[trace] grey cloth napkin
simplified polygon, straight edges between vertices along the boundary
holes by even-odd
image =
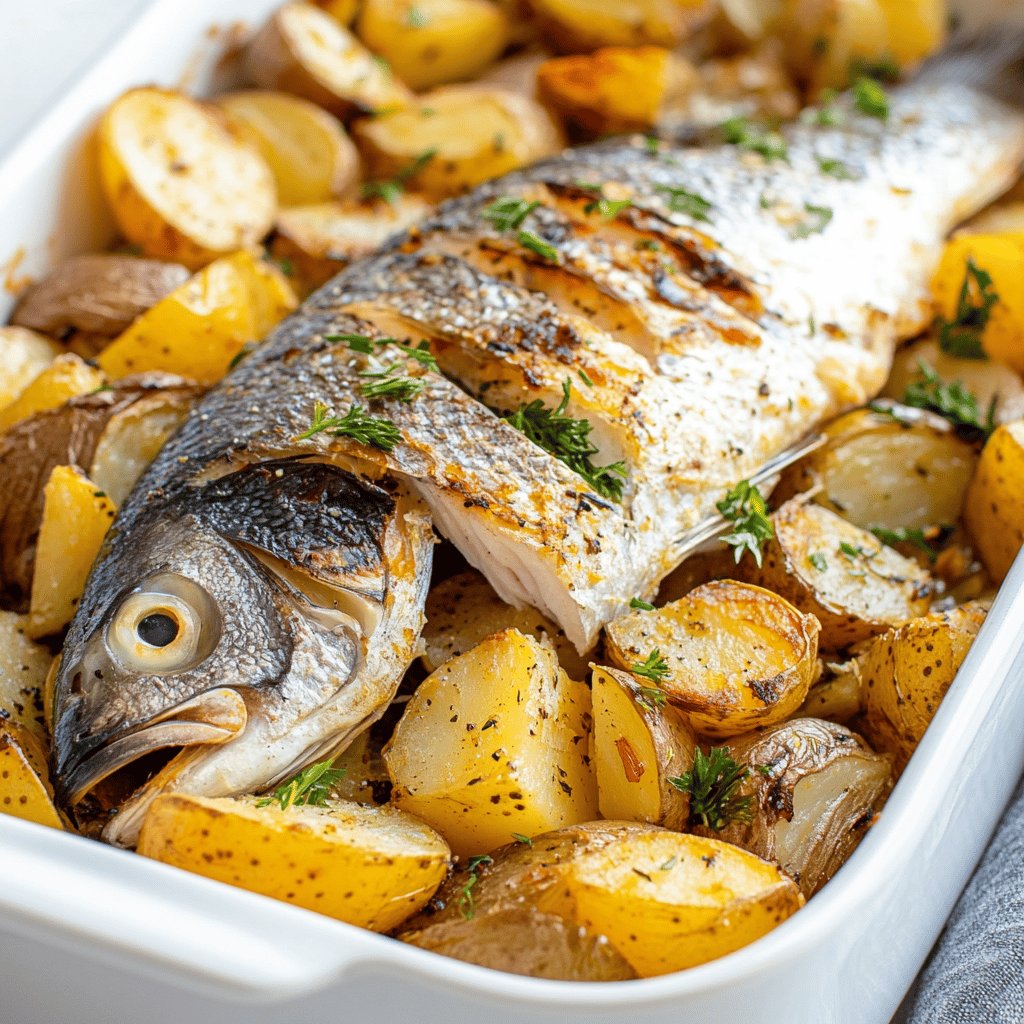
[[[959,901],[916,986],[897,1019],[905,1024],[1022,1024],[1024,1020],[1024,785],[1020,786],[986,854]]]

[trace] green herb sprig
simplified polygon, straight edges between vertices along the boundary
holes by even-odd
[[[947,419],[965,440],[986,440],[992,433],[996,426],[994,418],[996,399],[993,398],[983,420],[976,396],[959,381],[945,382],[925,360],[918,360],[918,375],[908,383],[902,400],[905,405],[932,411]]]
[[[403,402],[410,402],[425,391],[426,385],[422,379],[411,377],[401,372],[400,364],[395,363],[379,369],[361,371],[360,376],[370,378],[361,385],[360,390],[362,395],[367,398],[391,397]]]
[[[430,148],[419,154],[407,165],[401,169],[390,179],[369,180],[363,183],[360,190],[363,198],[379,198],[391,205],[396,204],[402,195],[409,180],[422,171],[437,156],[437,148]]]
[[[329,416],[327,406],[319,401],[314,404],[313,418],[307,430],[296,436],[293,440],[305,440],[325,431],[336,437],[348,437],[358,442],[391,453],[402,438],[401,432],[390,419],[371,415],[358,404],[354,405],[342,416]]]
[[[866,75],[862,75],[853,80],[852,91],[854,103],[857,110],[866,115],[884,121],[888,120],[890,113],[890,104],[888,95],[882,84],[875,79]]]
[[[804,216],[792,229],[791,234],[794,239],[804,239],[823,232],[833,218],[834,213],[831,208],[804,203]]]
[[[735,560],[738,565],[745,551],[750,551],[759,569],[763,562],[762,548],[764,543],[774,536],[774,530],[767,512],[766,502],[758,487],[745,480],[736,484],[716,506],[722,517],[734,524],[734,531],[722,537],[722,541],[734,548]]]
[[[487,206],[482,212],[482,216],[491,222],[497,230],[502,231],[514,230],[519,228],[529,214],[540,205],[539,201],[528,201],[524,199],[512,196],[505,196],[497,199]]]
[[[493,858],[488,855],[476,855],[470,857],[467,863],[467,868],[469,876],[461,891],[457,901],[458,909],[465,920],[472,920],[475,914],[475,888],[479,880],[477,873],[479,867],[493,863]]]
[[[665,196],[666,204],[671,211],[684,214],[697,221],[706,222],[710,220],[708,215],[714,207],[709,200],[697,193],[682,187],[663,185],[659,184],[654,186],[655,191]]]
[[[336,769],[332,767],[333,759],[328,759],[307,767],[287,783],[282,784],[269,795],[257,801],[256,807],[264,807],[277,802],[283,810],[299,805],[324,806],[328,800],[331,788],[343,779],[346,773],[344,769]]]
[[[939,319],[939,345],[941,350],[959,358],[983,360],[988,358],[982,344],[982,337],[990,319],[992,311],[999,301],[999,295],[993,290],[993,278],[969,256],[967,260],[964,277],[960,290],[953,320]]]
[[[644,677],[654,682],[659,683],[670,675],[670,668],[660,652],[659,648],[654,647],[643,662],[635,662],[630,665],[630,670],[633,674]],[[660,703],[664,703],[664,694]]]
[[[668,778],[668,782],[680,791],[689,793],[691,798],[689,819],[690,825],[701,825],[719,831],[733,821],[748,822],[752,821],[751,796],[742,796],[737,792],[740,785],[749,775],[749,770],[739,765],[730,755],[730,747],[712,747],[706,756],[698,746],[695,752],[692,770],[679,777]]]
[[[928,537],[923,529],[902,527],[896,529],[892,529],[876,526],[871,528],[871,532],[883,543],[889,546],[894,546],[901,543],[909,543],[921,551],[933,562],[938,558],[938,551],[929,541]]]
[[[777,132],[768,130],[754,124],[747,118],[739,116],[727,120],[719,127],[725,142],[759,154],[768,161],[788,159],[788,149],[785,139]]]

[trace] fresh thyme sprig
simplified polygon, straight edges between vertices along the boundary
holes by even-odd
[[[654,647],[643,662],[635,662],[630,665],[630,670],[633,674],[645,677],[658,684],[670,675],[670,668],[657,647]]]
[[[739,765],[730,755],[730,747],[712,747],[706,756],[699,747],[695,750],[692,770],[679,777],[668,778],[668,782],[677,789],[690,794],[690,808],[689,821],[691,825],[701,825],[719,831],[733,821],[748,822],[752,820],[751,797],[738,795],[738,787],[749,776],[749,770]]]
[[[994,307],[999,301],[999,296],[993,289],[993,280],[990,274],[982,268],[969,256],[966,263],[965,273],[959,294],[953,321],[941,319],[939,326],[939,343],[941,350],[955,357],[982,360],[989,358],[982,345],[982,337]]]
[[[655,191],[665,196],[666,204],[671,211],[685,214],[694,220],[706,222],[710,219],[708,215],[714,206],[709,200],[697,193],[682,187],[658,184],[654,186]]]
[[[995,429],[995,397],[991,402],[983,421],[976,396],[959,381],[945,382],[932,367],[922,359],[918,361],[918,375],[908,383],[902,400],[905,405],[932,411],[946,418],[956,429],[959,435],[968,440],[986,440]]]
[[[561,461],[586,481],[600,496],[616,501],[621,501],[626,471],[625,463],[621,461],[602,467],[593,465],[592,456],[599,452],[589,439],[592,426],[588,420],[575,418],[565,413],[571,396],[571,381],[567,378],[563,384],[563,399],[555,410],[550,409],[538,398],[506,416],[505,420],[534,443]]]
[[[463,887],[457,902],[458,908],[464,919],[472,920],[475,914],[475,897],[474,890],[479,880],[477,873],[479,867],[493,863],[493,858],[488,855],[476,855],[470,857],[467,863],[467,869],[470,875]]]
[[[329,416],[327,406],[321,402],[316,402],[311,423],[307,430],[293,438],[297,441],[308,439],[319,433],[326,431],[335,437],[346,436],[358,442],[390,453],[402,438],[401,432],[390,419],[371,415],[359,405],[354,405],[342,416]]]
[[[333,758],[308,766],[291,780],[275,789],[272,794],[257,801],[256,807],[263,807],[277,802],[284,811],[293,806],[302,805],[322,806],[326,804],[331,788],[344,778],[346,773],[344,769],[332,768]]]
[[[735,560],[738,565],[744,551],[750,551],[758,567],[762,566],[763,559],[762,550],[763,544],[774,536],[773,526],[768,516],[766,502],[758,487],[745,480],[736,484],[716,506],[722,517],[734,524],[734,531],[722,537],[722,541],[734,548]]]
[[[381,198],[390,205],[394,205],[402,195],[409,180],[424,169],[437,155],[437,148],[430,148],[421,153],[389,179],[368,180],[361,185],[361,195],[365,198]]]

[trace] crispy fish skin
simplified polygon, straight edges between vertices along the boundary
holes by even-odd
[[[924,324],[927,280],[947,229],[1001,189],[1024,159],[1024,113],[964,89],[921,85],[894,94],[887,123],[846,110],[843,128],[792,127],[786,162],[723,146],[649,148],[628,140],[578,150],[482,187],[326,285],[197,406],[125,504],[90,580],[66,645],[56,691],[55,779],[65,807],[102,792],[101,778],[150,749],[182,750],[139,789],[106,828],[106,838],[130,845],[148,800],[167,787],[214,795],[263,788],[344,743],[383,709],[416,647],[429,572],[431,533],[425,509],[507,600],[539,606],[581,649],[636,596],[647,596],[678,559],[677,535],[704,515],[725,490],[829,415],[878,391],[898,338]],[[628,466],[621,504],[594,494],[585,480],[503,421],[502,414],[537,397],[555,406],[569,380],[571,414],[589,419],[601,465],[622,458]],[[169,651],[138,648],[130,632],[165,598],[184,601],[184,621],[197,623],[196,645],[182,664],[166,669]],[[402,437],[390,452],[323,431],[305,438],[316,401],[338,416],[357,403],[394,423]],[[483,211],[505,194],[540,202],[517,227],[555,250],[555,260],[495,226]],[[401,371],[424,385],[412,402],[362,396],[368,367],[405,361]],[[336,338],[348,334],[429,340],[440,374],[384,344],[367,357]],[[632,204],[610,219],[587,211],[595,184]],[[673,201],[674,188],[707,200],[707,214]],[[823,172],[821,162],[835,158],[851,168],[842,181]],[[330,527],[322,507],[348,525],[348,533]]]

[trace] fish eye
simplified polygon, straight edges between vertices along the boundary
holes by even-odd
[[[187,578],[171,573],[160,573],[141,584],[121,602],[107,628],[106,638],[108,650],[125,670],[142,673],[168,673],[184,671],[196,666],[212,652],[220,636],[220,618],[215,601],[202,587]]]

